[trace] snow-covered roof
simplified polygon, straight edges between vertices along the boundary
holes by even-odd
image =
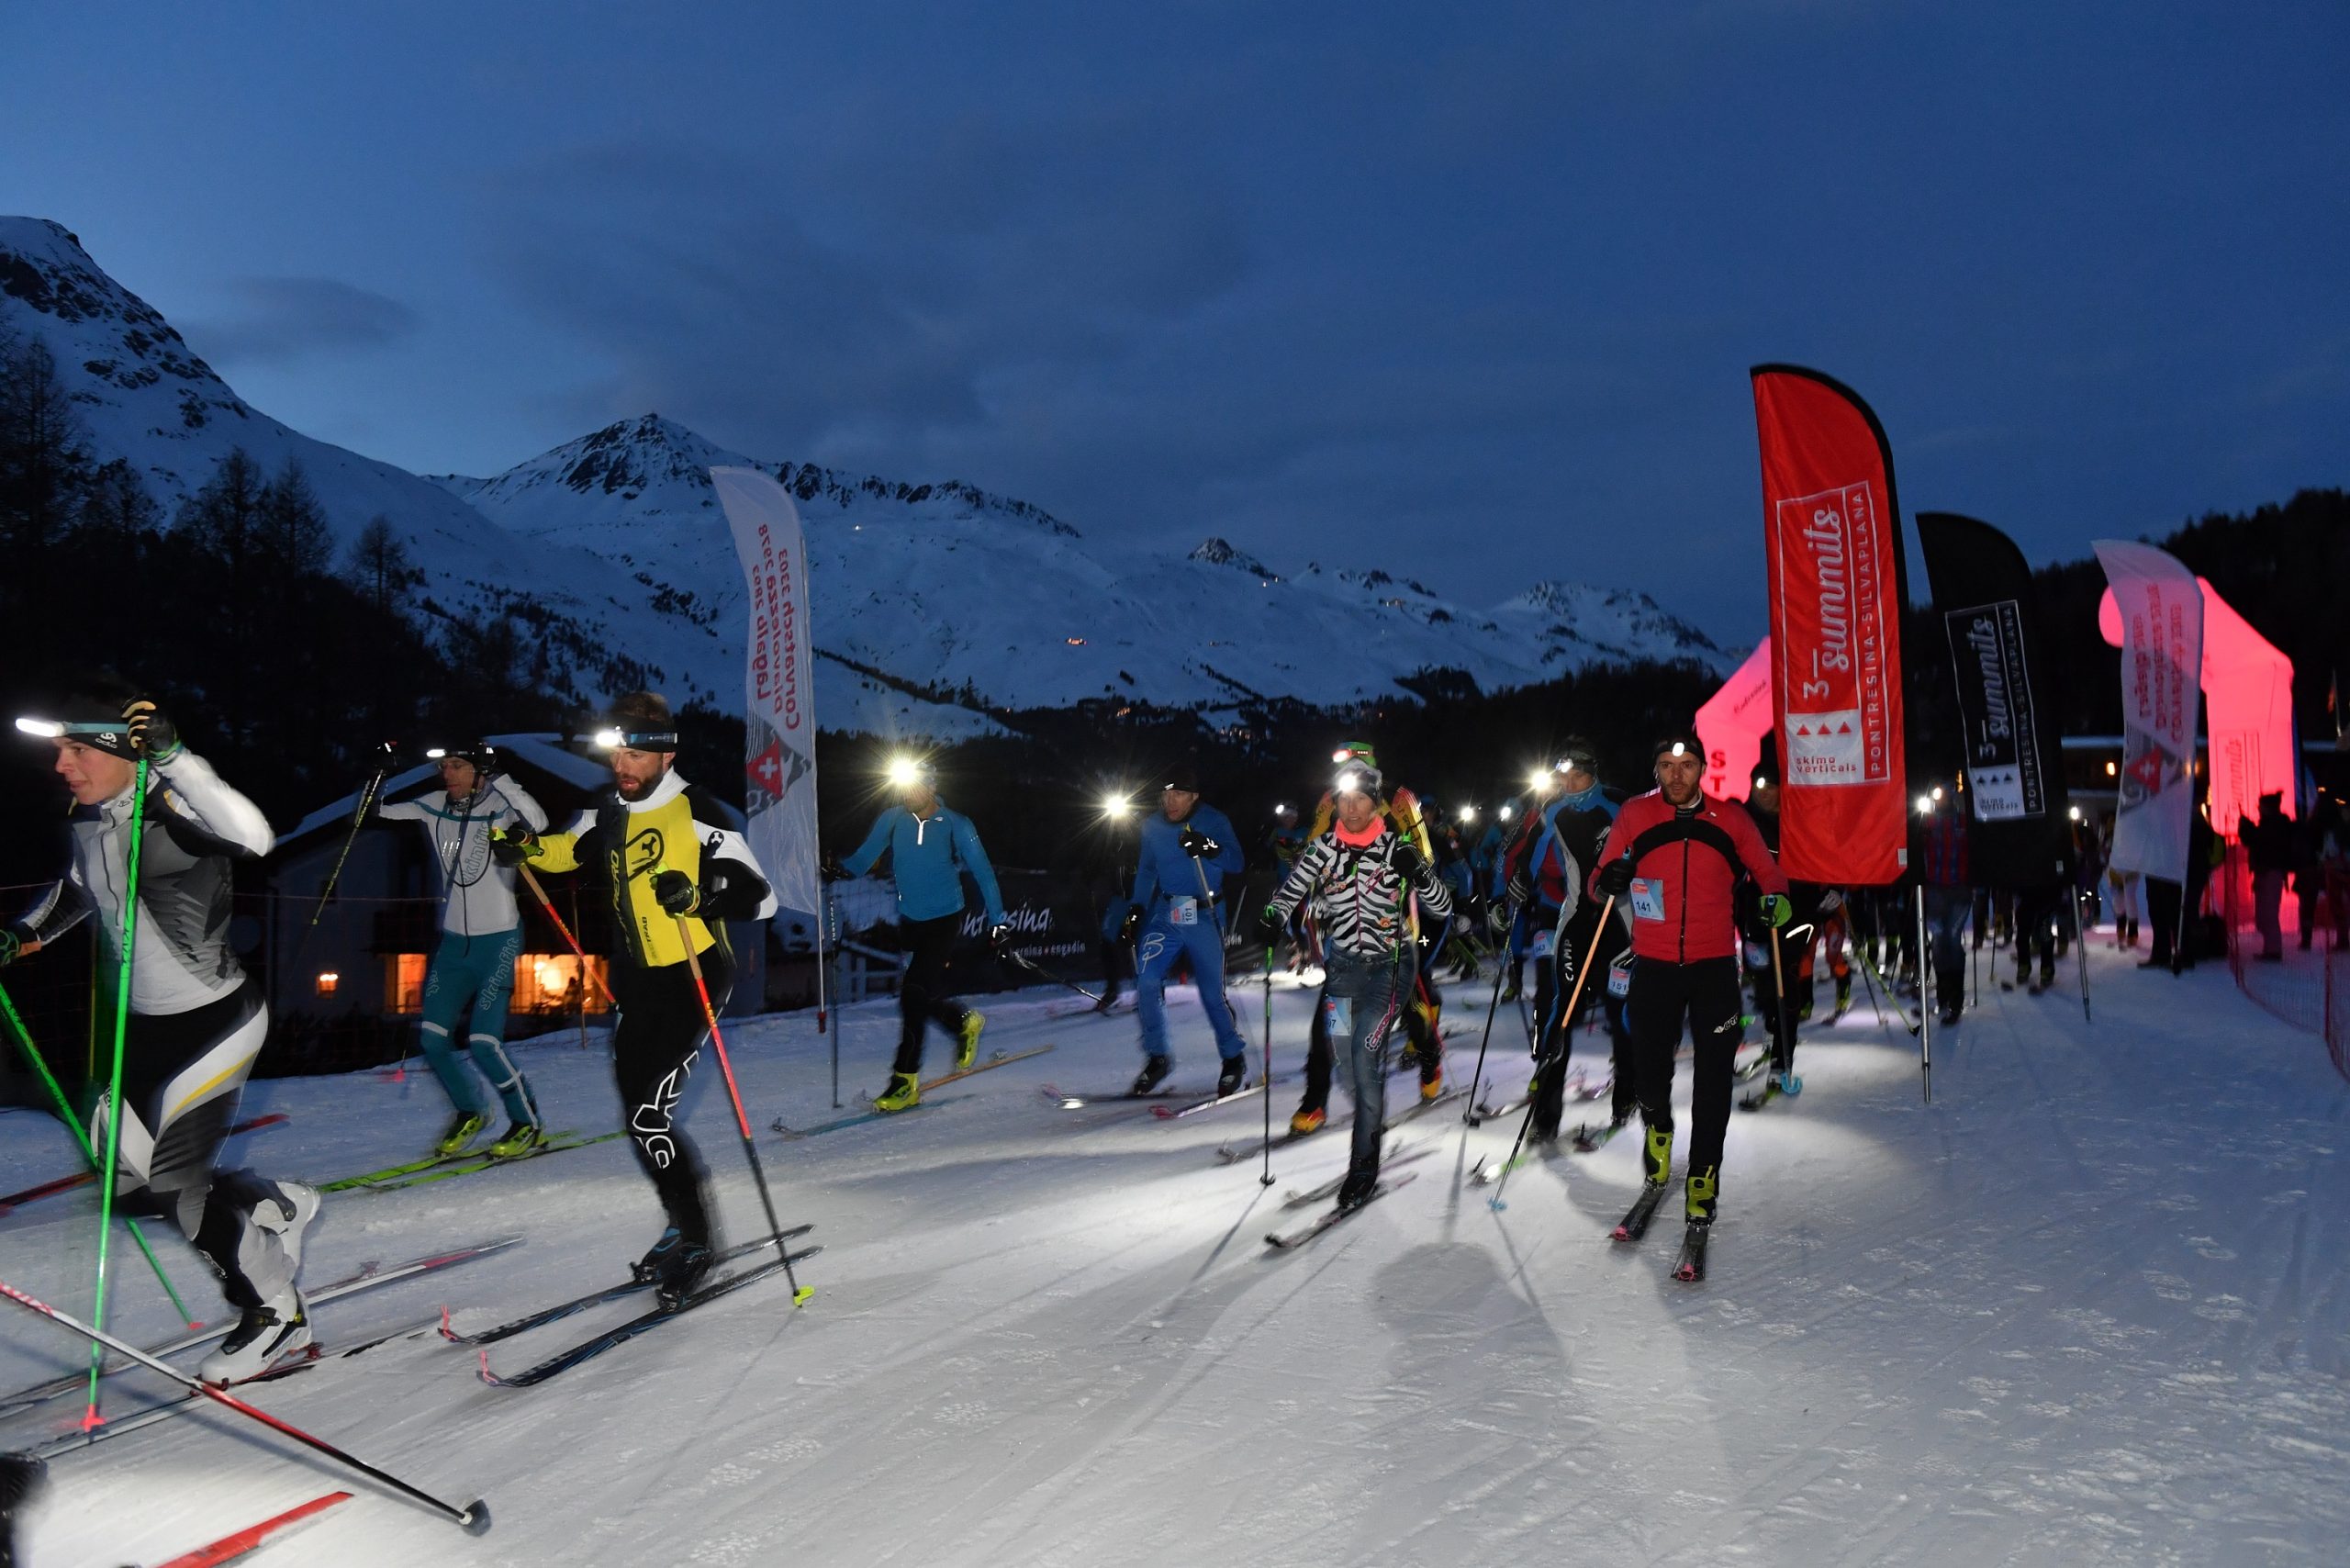
[[[484,738],[509,761],[519,761],[587,791],[599,790],[610,782],[610,773],[603,764],[568,749],[560,733],[493,734]],[[274,842],[278,850],[319,829],[347,820],[357,807],[361,791],[353,791],[308,813]],[[386,778],[382,793],[386,800],[436,775],[437,764],[427,763],[402,770]]]

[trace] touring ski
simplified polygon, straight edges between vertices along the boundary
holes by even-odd
[[[1661,1182],[1644,1182],[1642,1191],[1612,1233],[1612,1239],[1620,1242],[1635,1242],[1644,1236],[1667,1189],[1667,1184]]]
[[[1687,1225],[1682,1245],[1673,1271],[1673,1278],[1683,1282],[1694,1283],[1701,1282],[1705,1277],[1707,1239],[1710,1226],[1708,1223],[1694,1221]]]
[[[1171,1099],[1181,1092],[1164,1084],[1139,1095],[1124,1090],[1096,1094],[1080,1094],[1063,1092],[1053,1084],[1040,1085],[1040,1092],[1046,1101],[1064,1110],[1079,1110],[1149,1100]]]
[[[1266,1086],[1261,1080],[1225,1095],[1211,1096],[1182,1106],[1154,1105],[1149,1109],[1154,1117],[1163,1119],[1176,1119],[1189,1116],[1240,1101],[1253,1098],[1266,1091]]]
[[[307,1311],[350,1295],[425,1273],[436,1271],[505,1250],[521,1243],[521,1237],[509,1238],[387,1266],[375,1262],[364,1263],[354,1273],[302,1294]],[[0,1398],[0,1417],[86,1387],[85,1370]],[[238,1325],[238,1318],[231,1316],[213,1326],[150,1348],[149,1354],[161,1358],[222,1338]],[[118,1361],[106,1369],[107,1375],[131,1363]]]
[[[1289,1208],[1301,1207],[1333,1197],[1345,1180],[1342,1174],[1304,1192],[1291,1191],[1284,1194],[1283,1206]],[[1426,1158],[1434,1151],[1427,1147],[1409,1150],[1390,1153],[1382,1159],[1382,1170]]]
[[[394,1179],[367,1181],[358,1184],[362,1191],[390,1192],[519,1164],[550,1155],[597,1145],[626,1136],[625,1129],[616,1129],[603,1134],[541,1144],[520,1153],[504,1157],[484,1154],[466,1157],[457,1163],[439,1165],[416,1174]]]
[[[444,1340],[469,1347],[496,1342],[589,1309],[604,1303],[651,1289],[656,1282],[651,1279],[630,1279],[530,1313],[490,1328],[468,1334],[453,1330],[449,1310],[444,1305],[439,1322],[439,1333]],[[767,1249],[775,1243],[771,1235],[720,1250],[713,1260],[713,1266],[722,1265]],[[786,1241],[808,1234],[814,1226],[804,1223],[783,1231]],[[790,1253],[794,1263],[809,1255],[810,1249]]]
[[[810,1127],[798,1129],[789,1128],[778,1118],[771,1123],[771,1129],[787,1140],[796,1141],[858,1126],[882,1121],[900,1119],[936,1106],[959,1103],[969,1096],[950,1096],[935,1101],[920,1101],[901,1110],[888,1112],[871,1109],[850,1114]]]
[[[484,1383],[499,1387],[524,1387],[538,1384],[703,1305],[785,1269],[786,1264],[822,1250],[811,1247],[783,1260],[770,1260],[711,1283],[687,1296],[677,1306],[658,1308],[598,1334],[520,1372],[505,1377],[493,1373],[488,1365],[487,1350],[480,1351],[479,1376]]]
[[[1588,1124],[1579,1126],[1572,1137],[1572,1146],[1579,1153],[1593,1153],[1602,1148],[1618,1133],[1629,1125],[1628,1121],[1595,1125]]]
[[[89,1184],[95,1180],[95,1171],[85,1170],[55,1179],[24,1190],[0,1197],[0,1216],[8,1214],[16,1207],[47,1196]],[[290,1118],[284,1113],[274,1113],[236,1124],[230,1127],[227,1136],[231,1137],[285,1123]]]
[[[1285,1251],[1303,1246],[1343,1220],[1358,1213],[1371,1203],[1414,1180],[1416,1172],[1407,1172],[1391,1182],[1383,1180],[1377,1183],[1361,1203],[1350,1207],[1335,1207],[1306,1226],[1292,1232],[1268,1234],[1265,1238],[1268,1245]]]
[[[1757,1093],[1742,1097],[1738,1101],[1739,1108],[1745,1111],[1758,1111],[1781,1096],[1792,1098],[1801,1093],[1802,1080],[1796,1075],[1774,1073]]]
[[[353,1494],[338,1489],[161,1564],[159,1568],[220,1568],[243,1560],[264,1546],[281,1539],[314,1518],[352,1499]]]
[[[985,1060],[975,1063],[972,1067],[950,1071],[922,1082],[919,1089],[923,1094],[955,1081],[1053,1051],[1057,1046],[1051,1043],[1014,1053],[996,1052]],[[905,1114],[901,1112],[867,1111],[840,1117],[805,1128],[793,1129],[778,1116],[770,1122],[771,1130],[789,1139],[805,1137]],[[923,1103],[919,1102],[906,1110],[921,1109]]]

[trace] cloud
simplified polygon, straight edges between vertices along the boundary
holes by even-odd
[[[277,365],[311,356],[381,348],[415,333],[420,321],[410,307],[392,298],[335,279],[318,277],[249,277],[231,280],[225,288],[236,304],[224,314],[196,319],[185,327],[187,334],[216,364]]]

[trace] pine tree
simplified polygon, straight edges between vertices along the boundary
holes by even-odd
[[[354,540],[346,556],[343,576],[379,612],[389,614],[399,605],[415,578],[404,543],[386,517],[379,513],[368,521]]]
[[[71,526],[90,471],[86,434],[75,415],[48,346],[37,338],[26,342],[0,342],[0,541],[17,548],[38,548],[62,535]]]
[[[291,456],[262,489],[259,505],[259,536],[262,556],[283,581],[325,573],[330,564],[332,541],[325,512],[298,460]]]

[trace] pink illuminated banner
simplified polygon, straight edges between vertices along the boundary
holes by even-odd
[[[2204,603],[2196,579],[2176,558],[2153,545],[2101,539],[2093,544],[2108,577],[2121,631],[2123,751],[2110,865],[2179,883],[2186,879],[2193,791],[2191,764],[2196,754]]]
[[[1707,769],[1703,783],[1705,792],[1717,798],[1743,801],[1748,798],[1752,772],[1761,756],[1762,739],[1773,731],[1774,712],[1771,692],[1771,642],[1767,635],[1726,683],[1695,714],[1695,727],[1706,751]]]

